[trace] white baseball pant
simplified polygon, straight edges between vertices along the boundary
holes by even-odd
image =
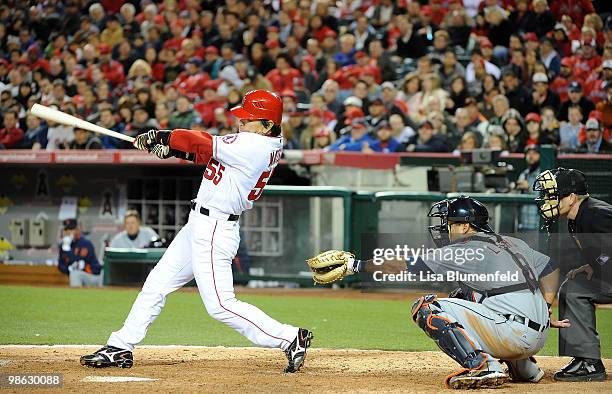
[[[165,304],[166,296],[180,288],[195,277],[199,292],[207,311],[213,318],[226,324],[259,346],[286,349],[297,336],[298,328],[278,322],[256,307],[235,298],[231,265],[239,245],[239,225],[237,221],[220,220],[191,211],[188,223],[181,229],[161,259],[148,276],[142,289],[134,303],[123,327],[109,336],[108,345],[132,350],[134,346],[143,340],[149,327],[160,313]]]

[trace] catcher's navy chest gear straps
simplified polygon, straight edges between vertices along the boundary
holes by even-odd
[[[539,288],[537,277],[522,255],[512,251],[506,241],[500,236],[496,234],[491,234],[495,236],[495,241],[491,238],[476,235],[469,238],[470,240],[479,241],[491,244],[507,252],[520,270],[521,270],[526,282],[502,287],[485,292],[487,297],[523,290],[528,289],[533,293]]]

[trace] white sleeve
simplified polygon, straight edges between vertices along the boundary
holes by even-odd
[[[116,248],[123,247],[122,242],[123,236],[121,235],[125,232],[120,232],[113,237],[109,244],[109,247]]]
[[[149,239],[153,237],[159,237],[159,235],[157,233],[153,228],[146,226],[144,228],[148,234],[148,237]]]
[[[238,134],[230,134],[223,136],[213,136],[213,158],[224,164],[240,169],[248,173],[256,169],[261,168],[261,163],[256,162],[262,157],[268,160],[256,151],[261,148],[261,141],[257,140],[258,135],[251,133],[242,133]]]

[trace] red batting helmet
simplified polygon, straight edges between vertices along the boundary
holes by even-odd
[[[234,107],[230,111],[233,115],[240,119],[255,120],[271,120],[275,125],[280,125],[282,121],[283,105],[282,99],[275,93],[261,89],[248,92],[244,97],[241,105]]]

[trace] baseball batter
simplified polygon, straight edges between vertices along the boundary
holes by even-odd
[[[132,349],[143,340],[149,327],[164,307],[166,296],[195,278],[200,294],[208,313],[214,318],[228,325],[259,346],[281,348],[289,359],[285,372],[296,372],[302,366],[313,336],[311,331],[278,322],[254,306],[236,299],[234,294],[231,262],[239,246],[239,216],[245,210],[250,209],[261,195],[281,156],[283,144],[280,127],[283,108],[282,100],[277,94],[264,90],[255,90],[245,94],[242,105],[230,110],[240,121],[238,133],[217,137],[206,132],[180,129],[170,130],[152,130],[137,137],[134,144],[138,149],[152,152],[161,158],[178,157],[194,161],[198,164],[207,164],[197,196],[192,202],[188,223],[181,229],[159,262],[148,276],[122,328],[111,334],[106,346],[92,354],[81,357],[81,364],[94,367],[131,367],[133,363]]]
[[[461,286],[447,298],[439,298],[433,294],[420,297],[412,306],[412,319],[448,355],[461,365],[462,369],[448,376],[445,381],[448,388],[463,388],[495,387],[505,383],[510,376],[514,381],[537,382],[545,375],[532,356],[542,348],[548,335],[549,327],[569,327],[569,321],[549,321],[549,309],[556,296],[559,285],[559,270],[550,258],[532,249],[524,242],[515,238],[495,234],[488,223],[489,216],[485,205],[467,196],[438,202],[432,207],[428,216],[441,219],[441,224],[428,227],[437,248],[417,259],[384,261],[381,266],[372,261],[358,261],[348,252],[328,251],[308,261],[316,281],[329,282],[357,272],[363,272],[393,274],[405,272],[418,273],[422,277],[451,277]],[[507,363],[508,371],[504,370],[499,360]]]

